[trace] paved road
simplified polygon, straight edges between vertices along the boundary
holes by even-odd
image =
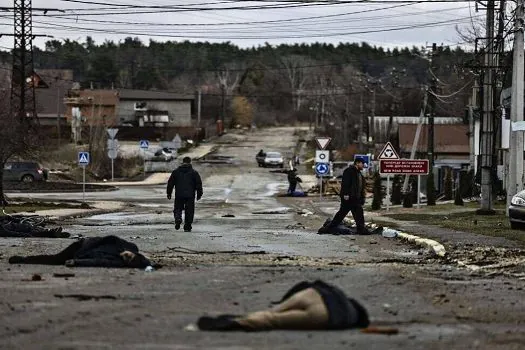
[[[320,236],[314,233],[325,216],[316,201],[308,199],[278,199],[275,192],[286,189],[286,176],[255,167],[254,154],[261,148],[291,153],[296,141],[291,128],[258,130],[255,134],[233,135],[222,139],[218,154],[234,156],[238,161],[234,164],[195,164],[204,177],[205,196],[198,204],[194,231],[190,234],[174,230],[170,202],[166,199],[164,186],[123,187],[117,192],[88,194],[88,200],[120,200],[128,203],[127,208],[120,212],[67,221],[63,224],[72,232],[89,236],[116,234],[133,242],[166,267],[151,273],[139,271],[7,265],[5,259],[8,255],[58,251],[69,244],[70,240],[32,240],[4,239],[0,241],[0,316],[0,348],[42,349],[306,349],[523,349],[525,342],[523,294],[524,281],[492,276],[475,276],[451,264],[443,265],[418,248],[377,236],[356,237]],[[225,334],[192,332],[186,327],[202,314],[239,313],[267,307],[270,301],[279,299],[290,286],[301,280],[317,278],[334,283],[365,304],[375,324],[398,327],[401,333],[395,336],[367,335],[355,331],[333,332],[280,332],[249,334]],[[81,301],[61,295],[82,294],[107,297]],[[301,209],[308,209],[322,214],[304,217],[296,213]],[[68,279],[53,277],[58,271],[76,274]],[[42,274],[44,281],[28,281],[34,273]],[[44,197],[65,199],[72,194],[57,194]],[[293,226],[299,222],[307,228]]]

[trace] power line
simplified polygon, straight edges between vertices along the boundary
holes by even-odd
[[[343,36],[359,34],[365,34],[408,30],[412,29],[432,27],[461,22],[471,17],[461,17],[456,19],[418,24],[378,29],[347,32],[333,32],[303,35],[266,36],[220,36],[198,35],[176,34],[150,33],[102,29],[90,28],[45,22],[34,21],[35,23],[46,24],[43,26],[33,26],[36,28],[48,29],[63,28],[67,30],[72,30],[76,31],[81,30],[88,32],[111,34],[116,34],[138,36],[152,36],[172,38],[223,39],[221,40],[234,39],[240,40],[245,39],[280,39],[305,38]]]

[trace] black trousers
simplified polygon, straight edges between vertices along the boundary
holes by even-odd
[[[336,227],[341,224],[348,213],[351,212],[354,219],[356,223],[357,233],[365,231],[365,225],[364,214],[362,206],[359,202],[351,200],[346,200],[342,199],[341,202],[339,211],[335,215],[333,219],[329,225],[329,227]]]
[[[295,192],[297,186],[297,182],[293,182],[289,183],[288,193],[290,194],[294,192]]]
[[[174,209],[174,217],[176,223],[182,223],[182,212],[185,211],[184,226],[185,228],[189,228],[191,229],[194,218],[195,206],[195,198],[175,198]]]

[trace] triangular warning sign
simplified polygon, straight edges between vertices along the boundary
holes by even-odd
[[[399,155],[398,154],[391,143],[387,141],[387,143],[382,150],[379,155],[378,159],[381,160],[393,160],[400,159]]]
[[[326,148],[331,141],[331,138],[329,137],[317,137],[316,140],[317,144],[321,150],[327,149]]]

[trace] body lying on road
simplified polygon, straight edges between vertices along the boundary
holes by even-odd
[[[145,268],[153,265],[146,257],[139,253],[138,247],[132,243],[115,236],[106,236],[102,237],[84,238],[73,243],[57,254],[53,255],[40,255],[23,257],[21,256],[14,256],[9,259],[9,263],[14,264],[32,264],[55,265],[65,265],[71,267],[75,266],[80,267],[118,267]]]
[[[30,217],[15,216],[7,215],[0,217],[0,237],[10,237],[27,238],[31,237],[48,238],[67,238],[71,236],[68,232],[63,232],[61,227],[51,229],[47,229],[40,225],[34,224]]]
[[[215,317],[201,317],[198,321],[199,329],[211,331],[257,331],[277,329],[300,330],[329,330],[359,328],[366,328],[369,324],[367,311],[359,302],[347,296],[338,288],[319,280],[312,283],[304,281],[295,285],[284,296],[277,306],[269,310],[250,313],[244,316],[226,315]]]

